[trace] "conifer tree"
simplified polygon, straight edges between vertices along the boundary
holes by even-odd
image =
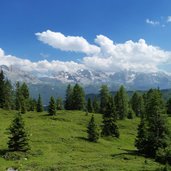
[[[26,152],[30,150],[29,142],[28,142],[29,140],[28,135],[25,129],[24,122],[20,113],[18,113],[12,122],[11,126],[9,128],[9,134],[10,134],[8,143],[8,147],[9,151],[15,152],[14,151]]]
[[[5,96],[4,103],[4,109],[12,109],[14,105],[13,102],[13,93],[12,86],[10,82],[11,81],[6,80],[4,86],[4,92]]]
[[[72,110],[73,106],[72,104],[73,104],[72,100],[73,90],[72,86],[69,84],[67,87],[66,91],[65,104],[65,109],[68,110]]]
[[[91,119],[87,127],[88,139],[89,141],[93,142],[97,142],[99,138],[99,135],[96,124],[95,125],[94,115],[92,115]]]
[[[138,92],[135,92],[132,97],[130,103],[131,101],[131,106],[136,115],[137,116],[141,116],[139,115],[143,114],[144,110],[144,102],[142,96],[137,93]]]
[[[106,106],[106,110],[103,116],[103,121],[102,136],[112,136],[118,138],[119,138],[120,134],[119,133],[119,129],[117,125],[116,120],[117,116],[116,115],[116,111],[115,106],[113,101],[113,97],[110,97],[108,101]]]
[[[104,114],[106,111],[107,104],[109,99],[109,91],[107,85],[102,85],[100,91],[100,113]]]
[[[75,84],[74,89],[73,87],[72,102],[72,109],[75,110],[84,110],[85,108],[85,94],[83,89],[79,84]]]
[[[53,116],[56,115],[56,108],[55,101],[53,96],[51,96],[50,99],[49,103],[48,110],[49,115]]]
[[[114,98],[116,109],[118,118],[121,119],[125,119],[127,117],[128,111],[128,96],[124,87],[122,85],[119,90],[119,92],[118,90]]]
[[[20,84],[18,81],[16,84],[15,97],[15,106],[17,111],[18,109],[18,112],[21,108],[21,102],[20,101],[21,97],[21,93]]]
[[[0,108],[3,108],[5,103],[5,91],[4,93],[5,89],[5,82],[3,70],[1,70],[0,73]]]
[[[93,106],[93,109],[95,113],[99,113],[99,103],[96,96],[95,97],[93,101],[93,105],[92,103]]]
[[[93,108],[92,103],[90,98],[88,98],[87,103],[87,110],[90,114],[91,113],[93,112]]]
[[[148,135],[147,128],[148,128],[147,126],[147,122],[143,114],[142,116],[141,114],[140,119],[140,124],[138,126],[137,132],[137,136],[135,141],[135,145],[137,148],[139,152],[139,153],[144,154],[146,154],[148,149],[148,143],[147,139]]]
[[[63,108],[63,101],[61,97],[60,97],[58,98],[57,98],[56,102],[56,106],[57,110],[62,110]]]
[[[141,137],[143,137],[144,136],[139,136],[136,141],[137,141],[136,145],[139,151],[142,152],[148,156],[153,157],[155,157],[156,153],[158,149],[164,149],[169,145],[170,137],[170,133],[166,118],[166,113],[163,100],[162,99],[160,91],[156,89],[152,89],[148,91],[147,95],[146,106],[145,121],[147,125],[145,140],[144,146],[140,144],[144,144],[139,142],[144,142]]]
[[[40,95],[40,93],[37,100],[37,102],[36,111],[39,112],[43,112],[43,108],[42,99]]]
[[[132,108],[130,107],[129,106],[127,118],[129,119],[133,119],[135,115],[135,114]]]

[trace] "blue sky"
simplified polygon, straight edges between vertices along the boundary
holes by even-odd
[[[82,36],[90,44],[96,44],[94,41],[97,35],[103,35],[117,44],[124,44],[126,41],[131,40],[136,43],[141,39],[145,40],[147,45],[158,46],[164,51],[171,52],[171,23],[169,20],[169,16],[171,16],[171,0],[14,0],[16,1],[8,0],[0,0],[0,47],[7,55],[9,54],[22,59],[28,59],[34,62],[40,61],[45,59],[48,61],[56,60],[63,61],[73,61],[78,62],[85,57],[85,53],[72,50],[63,50],[56,46],[55,48],[47,42],[38,39],[35,33],[41,33],[49,30],[53,32],[59,32],[66,36]],[[170,65],[162,61],[161,64],[157,63],[156,65],[169,71]]]

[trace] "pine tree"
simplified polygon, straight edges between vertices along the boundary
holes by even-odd
[[[87,110],[90,114],[91,113],[93,112],[93,108],[92,103],[90,98],[88,98],[87,103]]]
[[[36,111],[39,112],[43,112],[42,97],[41,99],[40,93],[37,100]]]
[[[104,114],[106,111],[107,104],[109,99],[109,91],[107,85],[102,85],[100,91],[100,113]]]
[[[21,108],[21,102],[20,101],[21,97],[20,84],[18,81],[16,84],[15,97],[15,107],[17,111],[18,109],[18,112]]]
[[[68,110],[72,110],[73,106],[72,104],[73,102],[72,101],[73,89],[71,85],[69,84],[66,90],[65,104],[65,109]]]
[[[131,107],[129,107],[128,112],[127,118],[129,119],[133,119],[135,115],[135,113]]]
[[[6,80],[4,86],[4,92],[5,96],[4,103],[4,109],[12,109],[14,105],[13,104],[13,93],[12,86],[10,82],[11,81]]]
[[[124,87],[122,85],[119,90],[119,92],[118,90],[114,98],[114,99],[116,107],[117,115],[119,119],[125,119],[127,117],[128,111],[128,96]]]
[[[63,101],[61,97],[60,97],[58,98],[57,98],[56,102],[56,106],[57,110],[62,110],[63,108]]]
[[[147,128],[148,128],[147,126],[147,122],[144,116],[145,115],[141,115],[141,118],[140,123],[137,130],[137,136],[135,142],[135,147],[138,149],[139,153],[144,154],[146,154],[148,149],[148,143],[147,139],[148,135]]]
[[[94,115],[92,115],[91,119],[87,127],[88,139],[89,141],[93,142],[97,142],[99,138],[99,135],[96,124],[95,125]]]
[[[1,70],[0,73],[0,108],[3,108],[5,103],[5,91],[4,93],[5,89],[5,82],[3,70]]]
[[[75,84],[74,89],[73,87],[72,102],[72,109],[75,110],[84,110],[85,108],[85,94],[83,89],[79,84]]]
[[[147,125],[146,134],[145,132],[146,135],[144,139],[145,139],[144,148],[141,142],[144,142],[141,135],[137,138],[136,142],[137,141],[136,145],[139,151],[144,153],[146,155],[151,157],[155,157],[156,153],[158,149],[165,149],[169,144],[170,138],[170,134],[169,129],[166,118],[164,102],[163,102],[160,91],[155,89],[150,89],[147,94],[146,107],[145,120],[142,121]]]
[[[95,113],[99,113],[99,103],[96,96],[95,97],[93,101],[93,108]]]
[[[10,127],[9,128],[9,134],[10,134],[8,143],[8,147],[9,151],[15,152],[14,151],[26,152],[30,150],[30,147],[28,141],[29,141],[28,134],[27,134],[24,126],[24,122],[20,113],[18,113],[14,119]]]
[[[116,117],[117,119],[115,106],[113,100],[113,99],[111,96],[108,101],[106,106],[106,110],[103,116],[103,121],[102,136],[112,136],[118,138],[119,138],[120,134],[119,133],[119,129],[116,122]]]
[[[55,101],[53,96],[52,95],[49,102],[48,111],[49,115],[53,116],[56,115],[56,108]]]

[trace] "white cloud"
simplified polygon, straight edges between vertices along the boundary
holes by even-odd
[[[22,70],[36,73],[40,75],[48,75],[56,73],[60,71],[74,72],[80,69],[86,68],[90,70],[101,71],[109,73],[112,72],[116,72],[122,70],[129,70],[141,72],[155,72],[160,70],[159,66],[166,64],[167,62],[171,60],[171,52],[162,50],[158,47],[147,44],[144,39],[140,39],[139,41],[135,42],[131,40],[127,41],[123,43],[115,43],[107,37],[103,35],[97,35],[94,41],[95,45],[90,45],[93,47],[97,47],[94,49],[98,49],[98,51],[93,51],[93,53],[86,52],[86,54],[80,62],[68,61],[63,61],[55,60],[51,61],[43,60],[37,62],[33,62],[27,59],[23,59],[10,55],[5,55],[4,51],[0,48],[0,65],[5,65],[9,66],[11,65],[20,67]],[[60,43],[61,39],[53,37],[53,42],[57,42],[55,44],[66,45],[64,50],[69,49],[68,38],[63,40],[62,44]],[[84,39],[87,45],[88,47],[90,44]],[[70,37],[74,38],[73,36]],[[77,48],[78,51],[78,45]]]
[[[99,52],[99,48],[97,46],[89,44],[86,39],[82,38],[84,37],[74,36],[66,36],[59,32],[53,32],[49,30],[46,31],[41,33],[37,33],[35,34],[39,40],[46,44],[47,44],[55,48],[65,51],[69,51],[82,52],[88,54],[92,54],[97,53]]]
[[[102,35],[99,35],[95,40],[96,43],[100,46],[101,52],[97,55],[92,56],[84,57],[83,62],[86,66],[93,69],[98,70],[109,72],[114,72],[120,70],[130,70],[142,72],[151,72],[159,70],[158,66],[166,62],[170,59],[171,59],[171,52],[168,52],[160,49],[160,48],[149,45],[144,41],[146,40],[140,39],[138,42],[128,41],[122,44],[114,44],[113,41],[106,37]]]
[[[5,55],[4,51],[0,48],[0,65],[2,65],[18,67],[22,70],[24,71],[33,72],[38,74],[47,75],[61,71],[72,72],[74,72],[80,69],[84,68],[84,66],[83,64],[79,64],[75,62],[71,61],[66,62],[55,60],[54,60],[50,62],[46,60],[42,60],[37,62],[33,62],[27,59],[23,59],[10,55]]]
[[[171,22],[171,16],[168,16],[167,21],[167,22]]]
[[[157,25],[161,24],[160,23],[159,21],[155,21],[148,19],[146,19],[146,23],[154,26]]]

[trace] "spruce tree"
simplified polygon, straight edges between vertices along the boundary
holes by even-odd
[[[56,102],[56,106],[57,110],[62,110],[63,108],[63,101],[61,97],[60,97],[58,98],[57,98]]]
[[[43,112],[43,108],[42,99],[40,95],[40,93],[37,100],[36,111],[39,112]]]
[[[52,116],[56,115],[56,108],[55,101],[53,96],[51,96],[50,99],[48,108],[48,112],[50,116]]]
[[[102,136],[112,136],[118,138],[119,138],[120,134],[119,133],[119,129],[116,122],[117,117],[116,114],[116,109],[114,104],[113,99],[111,96],[108,101],[106,106],[106,110],[104,114],[103,115],[103,121],[102,134],[101,132]]]
[[[137,116],[141,116],[139,115],[143,114],[144,110],[144,102],[142,96],[136,92],[132,95],[131,101],[130,99],[131,106],[136,115]]]
[[[148,148],[148,143],[147,139],[148,135],[147,129],[148,127],[146,119],[143,114],[142,116],[141,114],[140,123],[138,126],[137,132],[137,136],[135,140],[135,147],[138,149],[139,153],[144,154],[146,154],[148,151],[147,152]]]
[[[96,96],[95,96],[93,102],[92,106],[93,104],[93,109],[95,113],[99,113],[99,103]]]
[[[165,149],[169,144],[170,138],[170,134],[169,129],[166,118],[166,113],[164,104],[163,100],[161,96],[161,92],[159,90],[155,89],[150,89],[147,94],[146,107],[145,120],[143,120],[147,126],[145,138],[144,137],[145,141],[144,145],[140,145],[144,143],[139,143],[140,141],[144,142],[141,137],[143,137],[144,136],[139,136],[136,141],[137,141],[136,145],[139,151],[144,153],[146,155],[151,157],[155,157],[156,153],[158,150],[159,149]]]
[[[87,103],[87,110],[90,114],[91,113],[93,112],[93,108],[92,103],[90,98],[88,98]]]
[[[73,90],[72,86],[69,84],[67,87],[66,91],[65,104],[65,109],[68,110],[72,110],[73,108],[73,104],[72,100]]]
[[[104,114],[106,111],[107,104],[109,99],[109,90],[107,86],[108,85],[102,85],[100,91],[100,113]]]
[[[99,138],[99,135],[96,124],[95,123],[94,116],[93,114],[89,123],[88,122],[87,130],[88,136],[88,140],[92,142],[97,142]]]
[[[16,84],[15,97],[15,109],[19,111],[21,108],[21,103],[20,101],[21,97],[21,93],[20,84],[18,81]]]
[[[119,90],[119,92],[118,90],[114,98],[114,99],[116,107],[117,115],[119,119],[125,119],[127,117],[128,111],[128,96],[124,87],[122,85]]]
[[[13,102],[13,93],[12,86],[10,82],[11,81],[6,80],[4,86],[4,92],[5,96],[4,103],[4,109],[12,109],[14,105]]]
[[[5,103],[5,91],[4,93],[5,89],[5,80],[3,70],[1,70],[0,73],[0,108],[3,108]]]
[[[8,147],[9,151],[15,152],[14,151],[22,152],[26,152],[30,150],[30,147],[28,141],[29,141],[28,134],[27,134],[25,129],[24,122],[20,113],[18,113],[12,122],[11,126],[9,128],[9,134],[10,134],[8,143]]]
[[[85,94],[83,89],[79,84],[75,84],[74,89],[73,87],[72,102],[72,109],[75,110],[84,110],[85,108]]]

